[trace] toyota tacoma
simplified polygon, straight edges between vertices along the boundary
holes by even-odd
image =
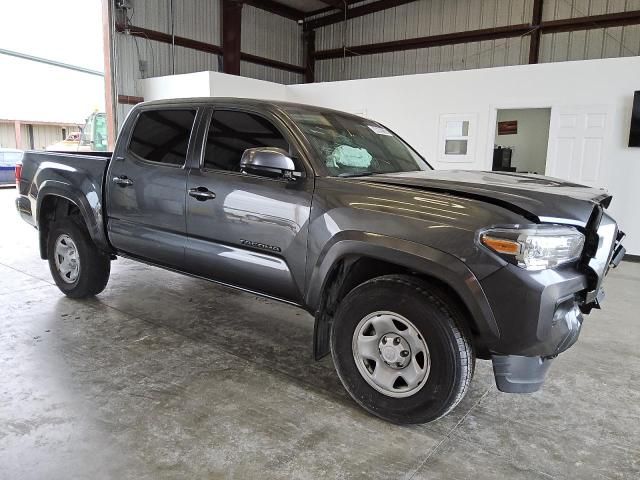
[[[476,358],[492,360],[497,389],[520,394],[539,390],[554,358],[577,342],[584,316],[602,303],[604,275],[623,258],[622,233],[606,211],[612,199],[606,191],[538,175],[476,171],[438,171],[400,137],[378,122],[323,108],[259,100],[201,98],[139,103],[128,115],[112,153],[27,152],[18,171],[17,209],[23,218],[39,230],[40,257],[47,260],[58,288],[70,298],[83,298],[101,293],[108,281],[111,261],[122,256],[300,306],[315,317],[313,353],[317,360],[330,353],[344,387],[358,404],[377,416],[396,423],[426,423],[449,413],[463,399],[472,378]]]

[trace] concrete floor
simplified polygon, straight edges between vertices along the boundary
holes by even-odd
[[[429,425],[406,427],[390,425],[367,414],[352,402],[341,386],[329,359],[316,363],[311,360],[312,318],[302,311],[247,294],[121,259],[113,263],[111,279],[106,291],[93,300],[76,301],[65,298],[53,284],[46,263],[38,258],[36,231],[18,219],[13,207],[14,189],[0,190],[0,479],[283,478],[449,479],[522,478],[640,478],[640,264],[625,263],[610,275],[605,309],[588,317],[579,343],[556,360],[543,391],[530,395],[506,395],[496,391],[489,362],[480,361],[468,396],[449,416]]]

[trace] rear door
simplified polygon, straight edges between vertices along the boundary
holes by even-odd
[[[205,132],[200,162],[190,171],[187,188],[187,231],[189,239],[186,257],[189,271],[210,279],[296,302],[300,300],[304,282],[308,222],[314,177],[296,156],[292,139],[285,126],[273,117],[251,111],[216,109],[210,116],[209,124]],[[304,178],[289,180],[242,173],[240,169],[240,159],[245,149],[262,146],[277,147],[291,153],[299,171],[305,172]]]
[[[111,243],[118,251],[161,264],[176,267],[182,267],[186,242],[185,201],[187,176],[186,161],[192,153],[195,135],[193,133],[199,109],[186,107],[141,109],[130,132],[130,137],[114,154],[106,180],[108,200],[108,230]]]

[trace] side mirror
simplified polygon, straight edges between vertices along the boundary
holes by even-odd
[[[259,147],[248,149],[244,151],[240,163],[241,171],[276,178],[283,177],[289,180],[295,180],[296,177],[300,177],[301,173],[295,171],[295,165],[292,159],[284,149],[273,147]]]

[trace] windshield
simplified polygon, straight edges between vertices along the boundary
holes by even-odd
[[[331,176],[357,176],[426,170],[432,169],[416,152],[397,136],[378,123],[372,121],[334,112],[313,111],[305,109],[293,110],[287,112],[302,131],[325,166]]]

